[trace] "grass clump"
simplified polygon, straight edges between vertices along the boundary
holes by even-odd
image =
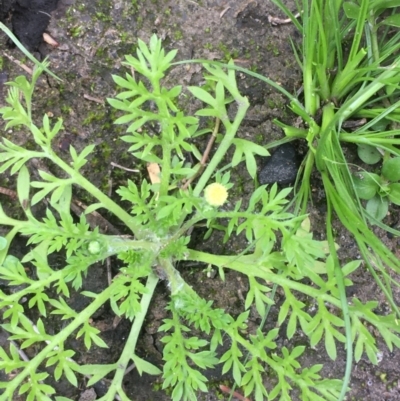
[[[294,208],[297,213],[305,213],[311,196],[311,175],[315,167],[322,178],[328,210],[326,220],[327,235],[342,301],[347,337],[347,363],[345,383],[349,381],[353,356],[357,362],[361,356],[359,344],[354,345],[355,334],[353,317],[348,315],[343,277],[334,243],[332,220],[335,214],[353,236],[359,248],[363,262],[386,296],[394,316],[400,317],[399,310],[392,294],[392,288],[400,285],[393,273],[400,273],[400,261],[373,232],[373,224],[399,236],[399,232],[381,222],[388,212],[389,201],[398,205],[398,176],[396,172],[399,158],[399,115],[400,43],[398,1],[375,1],[307,0],[296,2],[300,18],[296,19],[281,0],[273,0],[288,16],[296,26],[303,38],[299,46],[292,41],[293,49],[303,74],[303,94],[297,98],[273,85],[290,99],[290,109],[303,120],[303,126],[292,127],[277,121],[288,139],[304,139],[308,146],[308,152],[303,162],[295,188]],[[378,162],[383,155],[382,175],[366,172],[355,174],[354,168],[345,159],[343,147],[350,143],[358,145],[358,153],[363,161],[372,164]],[[348,312],[359,302],[354,299]],[[345,385],[341,393],[341,400],[345,393]]]
[[[327,221],[327,230],[332,249],[333,238],[330,218],[334,212],[356,240],[366,265],[386,294],[395,312],[400,313],[391,296],[390,284],[399,285],[389,277],[388,268],[398,273],[400,265],[398,260],[374,234],[368,220],[396,234],[400,233],[381,223],[384,214],[371,207],[366,207],[360,200],[360,182],[355,179],[344,155],[343,146],[350,143],[359,145],[358,152],[362,160],[372,164],[380,160],[379,151],[383,154],[384,163],[382,171],[385,181],[398,181],[388,170],[396,166],[399,154],[399,131],[395,128],[399,121],[398,83],[400,76],[399,33],[393,26],[398,27],[399,15],[395,13],[398,2],[368,1],[364,0],[344,2],[336,0],[326,2],[317,0],[298,2],[302,22],[297,21],[280,0],[274,0],[276,4],[289,15],[304,37],[300,49],[293,43],[294,50],[303,72],[304,93],[302,100],[289,95],[292,110],[303,119],[304,128],[295,128],[276,121],[288,138],[301,138],[307,141],[309,150],[304,160],[295,195],[295,210],[301,213],[305,212],[311,192],[310,178],[314,165],[322,177],[329,210]],[[381,187],[373,195],[377,194],[380,202],[387,207],[386,197],[392,192],[391,200],[396,202],[395,189],[398,183],[392,182],[387,189]],[[347,53],[343,51],[345,43],[349,49]],[[383,281],[376,274],[377,270]]]
[[[212,63],[204,63],[205,87],[188,87],[189,95],[201,101],[203,106],[192,116],[179,108],[177,100],[183,90],[180,86],[166,87],[163,80],[177,52],[164,53],[160,40],[153,36],[148,45],[140,40],[136,56],[127,56],[125,64],[136,73],[113,77],[122,91],[108,103],[122,113],[115,123],[128,126],[122,139],[130,145],[128,151],[141,161],[160,166],[160,173],[151,181],[129,182],[116,191],[128,207],[123,208],[85,178],[80,169],[89,162],[95,145],[89,145],[80,152],[70,146],[70,161],[61,160],[51,143],[63,127],[62,119],[54,123],[46,116],[39,122],[33,120],[31,107],[35,83],[47,64],[37,67],[31,82],[21,76],[11,83],[6,105],[0,112],[8,127],[23,126],[31,135],[38,149],[29,150],[6,139],[0,143],[0,173],[8,170],[17,176],[18,200],[25,215],[23,220],[13,218],[0,209],[0,224],[10,227],[8,234],[0,240],[0,275],[14,290],[0,293],[0,304],[3,314],[3,327],[13,341],[8,349],[0,348],[0,368],[11,374],[8,382],[2,382],[0,400],[12,400],[15,394],[25,394],[28,400],[68,400],[47,381],[50,374],[57,380],[64,378],[76,387],[80,375],[89,376],[88,386],[106,377],[110,380],[108,391],[100,400],[130,400],[123,387],[124,373],[132,362],[141,374],[162,375],[164,389],[171,391],[172,400],[196,400],[198,391],[207,391],[207,379],[203,371],[219,364],[244,394],[258,400],[271,399],[291,400],[295,388],[303,400],[335,400],[348,389],[346,380],[322,378],[320,374],[323,365],[302,367],[299,360],[306,346],[278,349],[276,341],[279,329],[264,330],[264,323],[254,332],[246,334],[247,322],[252,304],[265,321],[277,287],[286,295],[276,325],[287,323],[286,335],[289,339],[300,329],[313,347],[323,342],[328,356],[335,360],[338,344],[347,342],[348,349],[355,347],[355,358],[359,360],[364,352],[373,363],[377,358],[376,340],[367,330],[366,323],[383,336],[389,348],[400,345],[399,328],[395,312],[382,316],[375,313],[376,301],[364,303],[355,298],[348,306],[343,288],[352,284],[348,276],[361,265],[359,261],[352,261],[340,267],[328,214],[328,242],[314,240],[305,211],[309,193],[309,175],[314,161],[323,174],[326,187],[337,185],[337,173],[346,190],[355,192],[351,176],[335,157],[340,148],[335,124],[339,122],[333,102],[324,108],[321,127],[313,117],[317,104],[309,110],[293,97],[293,109],[303,116],[309,127],[294,132],[284,125],[286,134],[306,138],[311,148],[304,167],[305,178],[296,194],[295,214],[287,211],[290,189],[278,190],[277,185],[255,188],[246,206],[229,200],[230,174],[222,171],[221,164],[229,149],[233,149],[233,166],[244,160],[249,176],[256,176],[255,155],[268,155],[265,148],[235,136],[250,104],[238,91],[233,63],[224,68]],[[191,261],[216,267],[223,281],[227,270],[238,271],[248,278],[249,288],[242,313],[235,318],[202,298],[185,281],[175,267],[179,261]],[[90,325],[90,318],[107,302],[114,313],[131,321],[131,329],[119,359],[108,365],[78,364],[69,341],[72,337],[82,338],[86,347],[108,347],[99,330]],[[167,281],[170,292],[168,315],[159,331],[164,333],[163,366],[156,366],[138,356],[135,351],[138,337],[160,278]],[[250,246],[239,255],[217,255],[189,247],[191,231],[199,223],[205,225],[210,236],[214,230],[223,230],[225,240],[243,233]],[[110,257],[119,261],[121,268],[110,284],[96,294],[81,290],[88,268]],[[104,209],[125,225],[127,235],[108,235],[89,225],[86,215]],[[358,241],[364,256],[373,256],[376,264],[391,262],[391,267],[396,268],[391,256],[379,263],[379,250],[370,250],[368,241],[376,241],[357,202],[361,224]],[[71,213],[72,191],[76,185],[89,193],[94,202],[76,219]],[[39,179],[32,180],[28,162],[33,158],[42,159],[57,168],[58,176],[39,169]],[[217,144],[208,165],[192,139],[207,136]],[[10,246],[17,233],[28,237],[30,248],[22,258],[13,257]],[[333,207],[344,214],[354,207],[333,195],[333,188],[328,195],[329,213]],[[67,303],[73,289],[88,299],[88,306],[80,312]],[[67,322],[53,335],[47,319],[49,313]],[[49,256],[57,252],[65,252],[65,264],[57,269],[51,266]],[[24,360],[18,350],[34,346],[37,351],[31,360]],[[215,129],[201,129],[199,118],[215,120]],[[45,217],[36,217],[33,206],[45,204]],[[28,319],[29,309],[35,309],[36,318],[34,324]],[[235,114],[228,116],[227,107],[235,103]],[[220,352],[223,341],[229,341],[230,349]],[[187,162],[185,154],[192,153],[194,162]],[[332,142],[330,153],[326,153],[328,141]],[[267,369],[271,382],[264,380]],[[303,300],[308,296],[312,309]],[[193,331],[204,333],[200,339]]]

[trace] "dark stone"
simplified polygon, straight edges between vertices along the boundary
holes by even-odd
[[[261,185],[276,183],[283,185],[288,185],[294,182],[296,178],[299,165],[298,157],[294,147],[291,143],[287,143],[278,147],[274,153],[269,157],[266,164],[259,173],[259,181]]]
[[[13,1],[14,0],[0,0],[0,21],[4,21],[7,17],[10,11]]]
[[[5,0],[0,0],[1,2],[0,18],[4,19],[9,11],[11,12],[11,20],[13,32],[26,48],[31,51],[35,51],[43,41],[42,36],[48,26],[50,19],[50,13],[55,10],[59,0],[16,0],[12,2]]]

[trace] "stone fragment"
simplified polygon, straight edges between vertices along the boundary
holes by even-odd
[[[277,183],[281,185],[288,185],[294,182],[296,178],[299,165],[297,154],[294,147],[291,143],[287,143],[278,147],[273,154],[269,157],[267,162],[260,172],[259,175],[259,181],[260,185]]]

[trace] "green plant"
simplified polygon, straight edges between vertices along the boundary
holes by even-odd
[[[170,88],[163,86],[163,78],[175,55],[175,50],[165,54],[160,40],[153,36],[148,46],[138,41],[137,57],[127,56],[125,64],[141,76],[141,80],[127,73],[125,77],[114,76],[114,80],[123,90],[109,105],[123,112],[115,123],[128,125],[127,133],[122,139],[130,144],[129,152],[141,161],[160,164],[160,175],[153,183],[130,181],[116,191],[126,206],[121,207],[85,178],[82,171],[95,147],[91,144],[79,152],[71,146],[69,162],[62,160],[52,148],[52,141],[63,128],[62,119],[54,123],[45,115],[39,126],[33,119],[31,105],[35,82],[47,64],[36,69],[30,82],[23,76],[10,83],[7,104],[0,112],[8,127],[23,126],[31,135],[38,148],[29,150],[3,138],[0,144],[0,173],[8,170],[17,176],[18,200],[25,215],[24,219],[12,218],[0,207],[0,224],[11,228],[8,234],[0,240],[0,278],[7,281],[13,292],[0,291],[0,307],[3,312],[3,329],[10,333],[10,349],[0,348],[0,368],[11,375],[8,382],[0,383],[0,400],[12,400],[16,393],[25,394],[27,400],[49,400],[56,390],[46,381],[51,371],[56,381],[63,377],[76,387],[80,374],[88,376],[90,385],[107,376],[112,384],[101,400],[129,399],[122,386],[124,374],[130,363],[134,363],[139,372],[163,376],[163,388],[172,390],[172,400],[195,400],[197,391],[207,391],[207,379],[201,370],[221,364],[224,373],[230,372],[236,385],[247,395],[253,394],[255,400],[271,399],[291,400],[292,387],[297,388],[303,400],[336,400],[344,384],[338,379],[325,379],[320,376],[321,364],[303,368],[298,360],[305,350],[305,346],[277,349],[278,328],[266,330],[263,324],[254,332],[246,334],[249,311],[253,304],[264,321],[274,300],[275,288],[280,286],[286,297],[280,310],[277,325],[287,322],[286,336],[291,339],[297,330],[302,330],[314,347],[323,340],[328,355],[335,359],[337,344],[347,341],[341,330],[348,318],[357,361],[365,351],[371,362],[376,362],[376,341],[364,324],[372,325],[384,338],[389,348],[400,346],[399,327],[394,313],[382,316],[375,313],[376,302],[363,303],[356,299],[344,310],[340,285],[350,285],[352,281],[346,277],[360,265],[360,261],[351,261],[338,270],[336,246],[330,236],[329,242],[313,240],[309,221],[305,215],[294,215],[285,210],[290,189],[278,190],[276,185],[256,188],[244,206],[241,200],[227,203],[231,183],[229,173],[222,173],[219,166],[230,148],[234,148],[233,165],[244,159],[251,178],[256,174],[255,155],[267,155],[265,148],[235,136],[248,108],[248,100],[238,92],[234,70],[205,63],[205,87],[188,87],[189,93],[204,104],[192,117],[179,108],[180,85]],[[244,311],[236,318],[203,299],[186,283],[175,266],[178,261],[189,261],[216,267],[223,281],[227,270],[234,270],[246,276],[249,282]],[[89,318],[107,302],[116,314],[133,322],[119,360],[107,365],[78,364],[69,342],[70,337],[82,338],[86,348],[107,346],[98,329],[91,326]],[[171,294],[167,317],[160,328],[164,344],[162,370],[135,354],[136,343],[160,276],[167,281]],[[250,245],[240,255],[219,255],[189,248],[190,232],[200,222],[208,228],[207,236],[215,230],[223,230],[226,242],[232,236],[243,235]],[[121,267],[111,283],[97,294],[80,290],[90,267],[109,257],[119,260]],[[86,216],[99,209],[106,210],[126,225],[127,235],[108,235],[89,225]],[[77,186],[89,193],[94,202],[76,219],[71,215],[72,187]],[[208,164],[204,165],[204,156],[191,140],[211,133],[218,146]],[[27,164],[32,158],[41,159],[58,171],[57,176],[43,169],[38,171],[40,179],[33,181]],[[29,248],[21,259],[12,256],[12,243],[17,233],[27,237]],[[72,291],[79,291],[88,299],[88,306],[79,312],[67,303]],[[48,256],[57,252],[65,253],[65,265],[53,269]],[[214,130],[199,128],[199,118],[216,119]],[[36,352],[30,360],[22,359],[19,350],[34,346]],[[66,322],[56,334],[50,327],[57,316]],[[41,204],[46,208],[45,217],[36,217],[32,207]],[[186,161],[184,152],[191,152],[198,161],[192,164]],[[231,347],[222,354],[218,352],[223,341],[230,341]],[[228,118],[227,105],[235,103],[236,114]],[[28,318],[31,308],[36,312],[35,325]],[[150,124],[159,127],[157,135],[149,129]],[[68,399],[60,394],[54,399],[64,401]],[[270,379],[265,387],[266,368]]]
[[[371,273],[377,267],[383,276],[387,278],[386,266],[399,273],[400,263],[373,233],[367,223],[369,216],[361,206],[352,176],[342,150],[342,144],[354,143],[359,146],[358,153],[363,160],[373,164],[379,160],[375,147],[395,156],[400,156],[398,131],[390,127],[399,121],[398,111],[400,104],[396,99],[398,91],[396,84],[399,79],[399,59],[397,55],[399,32],[389,32],[387,26],[395,26],[399,16],[394,13],[388,17],[382,17],[384,11],[397,6],[399,2],[367,1],[363,0],[344,2],[337,0],[326,2],[318,0],[300,2],[298,7],[302,9],[302,25],[298,22],[280,0],[274,0],[276,4],[289,15],[304,37],[300,51],[293,45],[298,61],[302,67],[304,83],[304,103],[282,90],[291,100],[291,109],[303,119],[305,128],[295,128],[276,121],[289,138],[305,138],[310,149],[302,165],[302,181],[297,187],[295,202],[296,210],[304,212],[311,192],[310,177],[314,164],[321,174],[329,206],[355,238]],[[366,118],[367,123],[360,123],[351,133],[346,130],[346,122]],[[395,311],[399,312],[390,295],[389,286],[381,285]],[[345,55],[342,44],[350,39],[349,53]],[[380,222],[381,227],[391,229]],[[328,233],[332,229],[328,223]],[[363,46],[370,45],[367,51]]]
[[[59,81],[61,81],[61,79],[54,74],[54,73],[47,69],[45,62],[41,64],[21,43],[11,31],[1,22],[0,23],[0,28],[4,33],[8,35],[8,36],[23,54],[34,63],[37,67],[42,66],[39,68],[44,68],[44,69],[48,74],[54,78]]]
[[[303,74],[303,98],[297,98],[264,77],[260,77],[290,98],[290,109],[303,120],[303,127],[294,127],[275,121],[284,131],[288,139],[300,138],[306,141],[309,149],[298,177],[293,204],[297,213],[304,213],[311,197],[311,174],[315,166],[322,178],[328,209],[326,220],[327,236],[333,258],[345,316],[347,344],[347,362],[345,384],[350,378],[352,355],[350,319],[346,319],[346,299],[338,256],[334,248],[334,234],[332,226],[333,212],[355,238],[366,266],[386,296],[395,314],[400,317],[400,312],[392,295],[392,286],[399,286],[388,270],[400,273],[400,261],[374,233],[369,224],[369,220],[397,236],[399,233],[378,220],[384,213],[373,213],[371,208],[364,209],[360,200],[359,183],[352,175],[342,147],[349,143],[357,144],[360,157],[370,163],[374,163],[381,159],[376,148],[384,151],[386,158],[393,154],[395,161],[400,154],[397,146],[400,142],[398,128],[400,104],[398,100],[400,72],[399,67],[400,59],[398,55],[400,32],[396,29],[399,25],[400,18],[396,7],[400,5],[400,1],[338,0],[303,0],[296,3],[300,16],[299,21],[281,0],[273,0],[289,16],[303,38],[299,46],[292,42],[294,52]],[[392,183],[375,189],[391,192],[391,200],[397,201],[397,178],[387,173],[387,177]],[[387,199],[381,197],[380,210]],[[340,395],[342,400],[345,393],[345,385]]]
[[[381,175],[374,173],[364,171],[359,173],[353,179],[357,195],[361,199],[367,200],[366,207],[367,213],[377,220],[381,220],[387,215],[389,207],[389,201],[397,205],[400,205],[400,183],[398,182],[400,179],[400,157],[393,158],[390,158],[383,162]]]
[[[339,258],[334,246],[334,233],[332,221],[334,213],[355,239],[366,266],[386,297],[395,315],[400,316],[400,312],[392,294],[392,287],[400,286],[391,273],[400,273],[400,261],[372,230],[372,223],[397,236],[400,232],[385,224],[363,207],[357,188],[343,149],[347,144],[357,144],[359,157],[368,164],[377,163],[383,155],[386,161],[391,155],[397,158],[400,154],[398,147],[400,143],[398,126],[399,118],[399,62],[400,16],[398,12],[399,1],[370,0],[309,0],[295,1],[298,18],[287,7],[282,0],[272,0],[289,17],[298,30],[302,39],[300,45],[293,39],[292,48],[303,75],[302,96],[294,96],[269,78],[237,66],[230,67],[258,78],[275,88],[289,99],[291,110],[304,122],[293,127],[275,119],[276,124],[283,129],[286,138],[266,146],[268,148],[296,139],[304,140],[309,147],[300,169],[294,190],[295,196],[289,207],[294,207],[295,214],[305,214],[312,194],[311,175],[315,168],[321,175],[327,202],[326,228],[329,245],[334,262],[345,320],[347,359],[345,378],[339,400],[344,399],[351,372],[353,355],[351,322],[347,313],[347,301]],[[392,180],[392,198],[397,200],[397,178]]]

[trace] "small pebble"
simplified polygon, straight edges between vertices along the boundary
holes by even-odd
[[[291,143],[287,143],[278,147],[274,153],[269,157],[267,162],[260,172],[259,175],[259,181],[260,185],[277,183],[281,185],[288,185],[294,182],[296,178],[299,165],[297,154],[294,147]]]
[[[86,389],[81,395],[79,399],[79,401],[94,401],[98,398],[97,397],[95,390],[92,388],[88,389]]]

